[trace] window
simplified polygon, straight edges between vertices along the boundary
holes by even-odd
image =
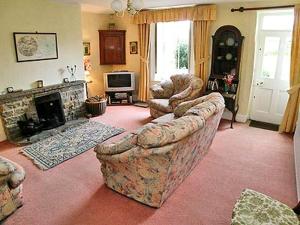
[[[276,11],[260,12],[258,19],[258,40],[260,40],[259,52],[261,52],[261,58],[258,60],[261,61],[261,68],[259,62],[257,63],[259,68],[261,69],[261,79],[276,79],[277,75],[282,80],[288,81],[289,79],[290,65],[291,57],[290,55],[291,51],[292,33],[294,16],[292,10],[279,10],[281,11]]]
[[[292,30],[293,28],[293,22],[294,18],[293,13],[289,12],[291,11],[286,11],[282,12],[274,11],[274,13],[269,13],[263,16],[262,26],[262,30]]]
[[[155,74],[154,80],[159,81],[168,79],[172,74],[185,74],[189,72],[190,43],[190,21],[181,21],[177,22],[171,22],[157,23],[156,28],[155,63]]]

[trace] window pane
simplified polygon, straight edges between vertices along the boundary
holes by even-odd
[[[172,74],[181,73],[188,73],[189,63],[190,23],[189,21],[180,21],[178,22],[157,23],[157,38],[156,55],[157,65],[156,69],[155,80],[164,80],[169,78]]]
[[[291,14],[277,15],[276,14],[272,15],[268,15],[263,17],[262,29],[265,30],[292,30],[293,28],[293,22],[294,18],[292,12]]]
[[[266,37],[265,40],[263,57],[262,72],[262,77],[265,78],[274,79],[277,67],[278,51],[279,51],[280,39],[279,37]]]
[[[291,46],[292,40],[290,36],[285,43],[285,48],[284,52],[283,61],[281,77],[282,80],[286,80],[289,81],[290,74],[290,70],[291,54]]]

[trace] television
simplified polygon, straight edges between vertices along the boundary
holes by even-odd
[[[134,72],[112,72],[108,73],[104,73],[104,79],[105,91],[109,92],[128,91],[134,91],[135,89],[135,76]]]

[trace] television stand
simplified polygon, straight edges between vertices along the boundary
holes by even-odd
[[[108,95],[108,105],[129,105],[133,104],[132,93],[133,95],[133,90],[129,91],[106,91],[105,93],[107,97]]]

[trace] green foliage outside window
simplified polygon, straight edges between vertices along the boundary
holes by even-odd
[[[181,69],[187,69],[188,67],[188,56],[189,48],[188,44],[183,42],[179,42],[175,54],[176,64],[176,68]]]

